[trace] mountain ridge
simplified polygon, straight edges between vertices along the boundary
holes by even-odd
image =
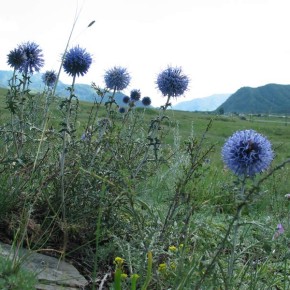
[[[189,111],[213,111],[217,109],[217,107],[221,105],[230,95],[231,94],[214,94],[207,97],[201,98],[196,98],[191,100],[180,102],[173,106],[171,107],[176,110]]]
[[[286,85],[271,83],[261,86],[255,88],[246,86],[239,89],[233,94],[223,103],[216,109],[217,112],[232,113],[250,113],[255,114],[264,113],[269,114],[273,113],[277,114],[290,113],[290,85]]]
[[[172,109],[186,111],[204,111],[218,113],[236,113],[257,114],[262,113],[271,114],[290,114],[290,85],[285,85],[273,83],[270,83],[265,85],[253,88],[253,87],[246,86],[239,88],[234,94],[215,94],[207,97],[194,99],[186,101],[180,102],[172,106]],[[78,83],[75,86],[75,93],[80,100],[91,102],[101,100],[91,85]],[[39,92],[44,89],[44,85],[41,72],[33,75],[32,74],[30,88],[33,91]],[[11,79],[13,72],[9,71],[0,70],[0,86],[8,89],[8,80]],[[63,97],[67,97],[69,94],[68,87],[71,86],[59,81],[57,86],[56,95]],[[118,91],[115,95],[115,100],[119,106],[126,106],[123,102],[124,94]],[[143,106],[142,102],[139,101],[135,104],[138,108]],[[105,103],[108,99],[108,93],[104,99]]]
[[[79,100],[90,102],[94,102],[95,100],[99,101],[101,99],[100,97],[91,86],[91,85],[79,83],[75,83],[74,91]],[[30,79],[31,81],[29,88],[31,91],[40,92],[44,89],[44,84],[42,80],[42,73],[37,73],[32,75]],[[13,72],[11,71],[0,70],[0,87],[8,88],[8,81],[12,78]],[[67,88],[71,86],[68,85],[59,80],[57,85],[56,92],[57,96],[65,97],[69,96],[69,92]],[[114,98],[116,102],[119,106],[123,106],[126,107],[126,104],[124,104],[123,99],[125,95],[121,92],[116,92]],[[144,107],[141,101],[135,102],[135,107]],[[108,97],[109,93],[103,99],[104,102],[108,101]]]

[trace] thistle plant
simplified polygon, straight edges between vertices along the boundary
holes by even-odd
[[[73,84],[76,77],[83,76],[87,73],[92,62],[92,58],[90,54],[84,49],[79,47],[80,46],[75,46],[68,51],[65,56],[64,59],[63,67],[65,72],[69,75],[73,77]]]
[[[126,68],[120,66],[116,66],[110,69],[109,69],[105,72],[104,79],[106,86],[107,90],[113,90],[112,94],[109,96],[109,100],[106,103],[108,114],[109,114],[113,113],[111,109],[113,104],[117,104],[116,103],[114,98],[116,91],[121,91],[128,87],[130,83],[131,79],[131,77]]]
[[[135,102],[139,101],[141,97],[141,93],[140,90],[136,89],[135,89],[131,91],[130,95],[130,99]]]
[[[18,68],[19,72],[23,73],[25,75],[31,75],[35,72],[39,72],[42,67],[43,67],[44,63],[43,54],[42,55],[42,50],[39,46],[39,45],[34,42],[28,42],[21,44],[19,47],[23,54],[25,60],[22,65]]]
[[[208,134],[214,124],[211,115],[191,114],[188,119],[197,121],[187,133],[185,127],[190,125],[183,121],[173,123],[168,113],[173,98],[178,98],[188,91],[189,78],[180,67],[168,67],[156,77],[156,87],[164,98],[164,105],[158,109],[150,108],[151,98],[135,88],[119,102],[115,96],[130,86],[131,76],[125,67],[116,66],[104,72],[105,89],[91,83],[95,93],[93,103],[80,103],[75,91],[77,78],[86,75],[92,63],[92,55],[78,45],[70,48],[68,40],[60,68],[72,78],[68,98],[56,98],[55,91],[59,76],[54,70],[48,70],[43,75],[45,105],[38,117],[44,119],[41,127],[31,118],[33,94],[29,92],[30,76],[42,69],[44,62],[42,52],[38,45],[33,42],[22,43],[8,53],[7,62],[13,71],[6,103],[11,115],[11,121],[1,129],[1,175],[0,210],[1,240],[7,231],[17,251],[23,246],[45,249],[74,260],[91,279],[93,288],[140,289],[219,289],[239,289],[235,279],[246,280],[247,269],[263,272],[266,261],[258,270],[260,255],[264,248],[258,244],[259,252],[253,257],[243,259],[251,245],[249,235],[252,226],[256,232],[259,225],[270,236],[269,240],[278,247],[264,250],[267,255],[279,260],[278,245],[281,240],[285,240],[285,273],[283,282],[287,280],[287,263],[289,228],[281,212],[271,215],[279,218],[278,227],[272,232],[270,223],[269,230],[252,220],[246,209],[261,206],[255,203],[263,192],[262,183],[290,160],[270,170],[274,155],[271,142],[261,134],[251,129],[236,132],[226,140],[218,154],[219,161],[214,165],[215,149],[219,141],[215,134]],[[278,275],[280,268],[273,263],[266,269]],[[56,103],[60,105],[61,119],[54,115]],[[276,176],[276,194],[279,195],[280,176]],[[223,134],[230,128],[225,126]],[[227,183],[234,178],[234,184]],[[14,263],[16,269],[20,263]]]
[[[242,130],[234,133],[225,143],[222,149],[222,158],[226,166],[235,174],[239,176],[247,177],[248,176],[253,177],[257,174],[262,172],[267,169],[268,169],[273,159],[274,155],[270,141],[262,135],[253,130]]]
[[[10,89],[8,91],[6,98],[7,107],[10,111],[11,115],[11,122],[12,130],[14,133],[14,143],[18,153],[18,157],[22,155],[22,151],[24,139],[25,123],[27,121],[33,122],[33,114],[31,114],[34,110],[34,103],[33,98],[29,93],[30,76],[35,72],[37,72],[43,67],[44,63],[42,51],[36,43],[32,42],[25,42],[15,48],[16,49],[11,50],[7,56],[7,62],[10,67],[13,68],[13,74],[12,78],[9,82]],[[22,78],[17,77],[17,72],[22,74]]]
[[[167,100],[165,104],[164,109],[166,109],[169,105],[170,107],[170,99],[172,98],[176,98],[184,94],[188,88],[189,82],[189,78],[184,74],[183,73],[181,68],[179,67],[169,67],[163,71],[158,75],[156,83],[157,83],[158,88],[165,97],[167,96]]]
[[[57,80],[57,75],[55,71],[53,70],[49,70],[51,71],[46,71],[42,76],[43,83],[49,88],[52,88],[55,84]]]
[[[121,91],[125,89],[129,84],[131,80],[131,77],[126,68],[118,66],[116,66],[106,71],[104,77],[105,83],[107,88],[113,90],[114,92],[117,91]]]
[[[256,176],[269,168],[274,157],[274,153],[270,142],[267,138],[253,130],[243,130],[235,132],[232,136],[227,139],[221,151],[222,158],[225,164],[237,177],[241,186],[237,200],[238,202],[236,212],[220,245],[214,257],[201,278],[195,289],[198,289],[204,279],[212,269],[221,252],[225,242],[233,229],[232,238],[232,246],[229,257],[227,276],[227,282],[232,288],[234,275],[236,252],[239,233],[239,228],[243,225],[240,221],[243,208],[250,202],[256,192],[257,193],[262,182],[268,178],[274,171],[285,165],[285,163],[275,168],[265,177],[256,182],[254,179]],[[253,186],[247,189],[247,180],[249,179],[254,182]]]
[[[7,56],[7,63],[13,70],[12,85],[11,85],[13,88],[15,81],[15,75],[18,70],[22,67],[25,61],[25,56],[21,48],[18,45],[18,47],[10,51],[8,55]]]
[[[74,93],[74,89],[76,77],[85,75],[87,73],[90,66],[92,62],[92,57],[85,49],[75,46],[69,50],[66,54],[64,58],[63,67],[65,72],[73,78],[71,87],[69,89],[70,93],[69,97],[62,102],[62,107],[65,107],[65,119],[63,123],[62,134],[62,151],[60,157],[60,166],[61,188],[62,219],[63,223],[64,235],[63,254],[65,255],[67,242],[68,242],[68,237],[66,221],[65,193],[65,162],[66,154],[68,150],[68,144],[69,140],[72,136],[74,130],[74,126],[71,122],[73,99],[76,103],[74,110],[75,115],[77,113],[78,99]]]
[[[129,104],[130,101],[130,97],[128,96],[124,96],[123,99],[123,103],[125,104]]]
[[[240,197],[244,206],[246,199],[251,196],[245,196],[246,179],[249,177],[255,177],[255,175],[260,173],[269,168],[274,156],[271,143],[267,138],[253,130],[244,130],[235,132],[230,138],[229,136],[222,149],[222,158],[227,167],[235,174],[241,178],[241,186]],[[240,217],[243,206],[239,206],[237,212],[233,236],[233,247],[232,249],[229,263],[228,274],[230,280],[232,279],[234,268],[236,245],[238,237],[238,230],[240,226]]]
[[[142,104],[146,107],[151,105],[151,98],[146,96],[147,97],[143,97],[141,101],[142,101]]]
[[[48,114],[48,109],[53,100],[54,96],[53,95],[53,88],[55,85],[57,81],[57,75],[55,71],[53,70],[49,70],[51,71],[46,71],[42,76],[42,80],[45,86],[43,94],[45,97],[45,101],[44,116],[45,116],[43,119],[44,125],[46,121],[47,112]]]
[[[40,70],[44,65],[44,61],[43,57],[42,50],[39,46],[39,45],[34,42],[26,42],[19,45],[19,48],[23,55],[24,60],[22,64],[18,67],[18,72],[22,73],[23,79],[23,92],[28,91],[28,89],[30,81],[30,76],[35,72],[39,72]]]
[[[35,72],[39,72],[44,65],[44,61],[43,57],[42,50],[39,45],[33,42],[26,42],[19,45],[15,49],[11,50],[7,56],[7,62],[9,66],[13,68],[13,76],[12,80],[14,80],[15,74],[17,71],[23,74],[23,90],[25,90],[27,84],[28,76],[33,74]]]
[[[77,103],[78,101],[77,97],[74,93],[74,89],[76,77],[85,75],[87,73],[90,66],[92,62],[92,58],[90,54],[84,49],[79,47],[80,46],[75,46],[68,51],[65,55],[63,65],[64,70],[67,74],[73,78],[71,87],[69,88],[70,94],[69,98],[63,102],[62,106],[66,106],[66,110],[65,131],[70,135],[72,130],[70,123],[71,109],[73,99],[75,99]]]
[[[158,88],[161,92],[167,99],[165,105],[161,106],[159,116],[152,120],[148,132],[148,149],[143,159],[138,166],[135,171],[134,176],[138,174],[144,164],[147,162],[149,154],[149,149],[153,148],[154,160],[158,162],[158,153],[161,143],[162,136],[159,136],[160,130],[160,126],[162,122],[166,117],[164,114],[167,108],[171,106],[170,99],[182,95],[187,90],[189,82],[189,78],[185,75],[183,73],[181,68],[168,67],[158,75],[156,82]],[[133,91],[133,98],[137,98],[137,96],[139,100],[142,94],[138,94],[138,91]],[[145,98],[141,101],[147,105],[151,103],[151,99]],[[131,97],[132,100],[132,94]]]

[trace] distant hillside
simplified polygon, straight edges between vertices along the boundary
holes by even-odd
[[[96,93],[91,87],[90,85],[86,84],[75,84],[75,93],[77,97],[81,100],[85,101],[92,102],[96,99],[98,100],[100,99]],[[40,92],[44,89],[44,85],[42,79],[42,73],[35,73],[31,78],[31,83],[29,86],[30,90]],[[7,88],[8,86],[8,80],[11,79],[13,72],[11,71],[6,71],[0,70],[0,87]],[[70,86],[59,81],[56,91],[56,94],[61,97],[65,97],[69,95],[67,88]],[[115,99],[118,105],[124,106],[123,100],[124,94],[118,91],[115,95]],[[143,107],[142,101],[138,101],[136,104],[137,107]],[[108,97],[104,97],[104,102],[107,101]]]
[[[193,99],[189,101],[184,101],[177,104],[173,106],[173,109],[177,110],[188,111],[212,111],[214,110],[224,102],[226,101],[226,99],[231,95],[229,94],[216,94],[206,97]]]
[[[267,85],[255,88],[247,87],[243,87],[233,94],[222,104],[217,108],[217,111],[223,110],[225,114],[226,113],[256,113],[277,114],[281,114],[290,113],[290,85],[271,84],[267,84]]]

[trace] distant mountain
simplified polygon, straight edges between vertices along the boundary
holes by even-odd
[[[290,85],[271,84],[267,84],[267,85],[255,88],[247,87],[243,87],[233,94],[222,104],[217,108],[217,112],[222,110],[225,113],[265,113],[269,114],[274,113],[278,114],[282,113],[290,113]]]
[[[176,110],[189,111],[212,111],[214,110],[224,102],[226,101],[226,99],[231,95],[229,94],[216,94],[206,97],[193,99],[189,101],[183,101],[171,107]]]
[[[96,99],[96,100],[100,100],[100,98],[95,91],[90,85],[86,84],[75,84],[75,95],[81,100],[85,101],[92,102]],[[31,91],[40,92],[44,89],[44,84],[42,80],[42,73],[37,73],[31,76],[31,83],[29,87]],[[9,71],[0,70],[0,87],[8,88],[8,80],[12,78],[13,72]],[[69,95],[69,91],[66,89],[70,86],[60,81],[59,80],[56,91],[56,95],[62,97],[66,97]],[[118,105],[125,106],[122,100],[125,95],[118,91],[115,95],[115,99]],[[143,107],[142,101],[139,101],[134,104],[138,107]],[[104,99],[105,103],[108,99],[108,94]]]

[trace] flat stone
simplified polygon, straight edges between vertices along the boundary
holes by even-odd
[[[57,259],[53,257],[48,256],[24,249],[20,249],[18,256],[21,260],[21,267],[24,269],[36,274],[36,276],[39,282],[36,289],[41,290],[69,290],[84,289],[88,282],[78,271],[74,266],[66,262]],[[8,258],[12,259],[13,255],[13,251],[11,251],[11,246],[4,244],[0,242],[0,255]]]

